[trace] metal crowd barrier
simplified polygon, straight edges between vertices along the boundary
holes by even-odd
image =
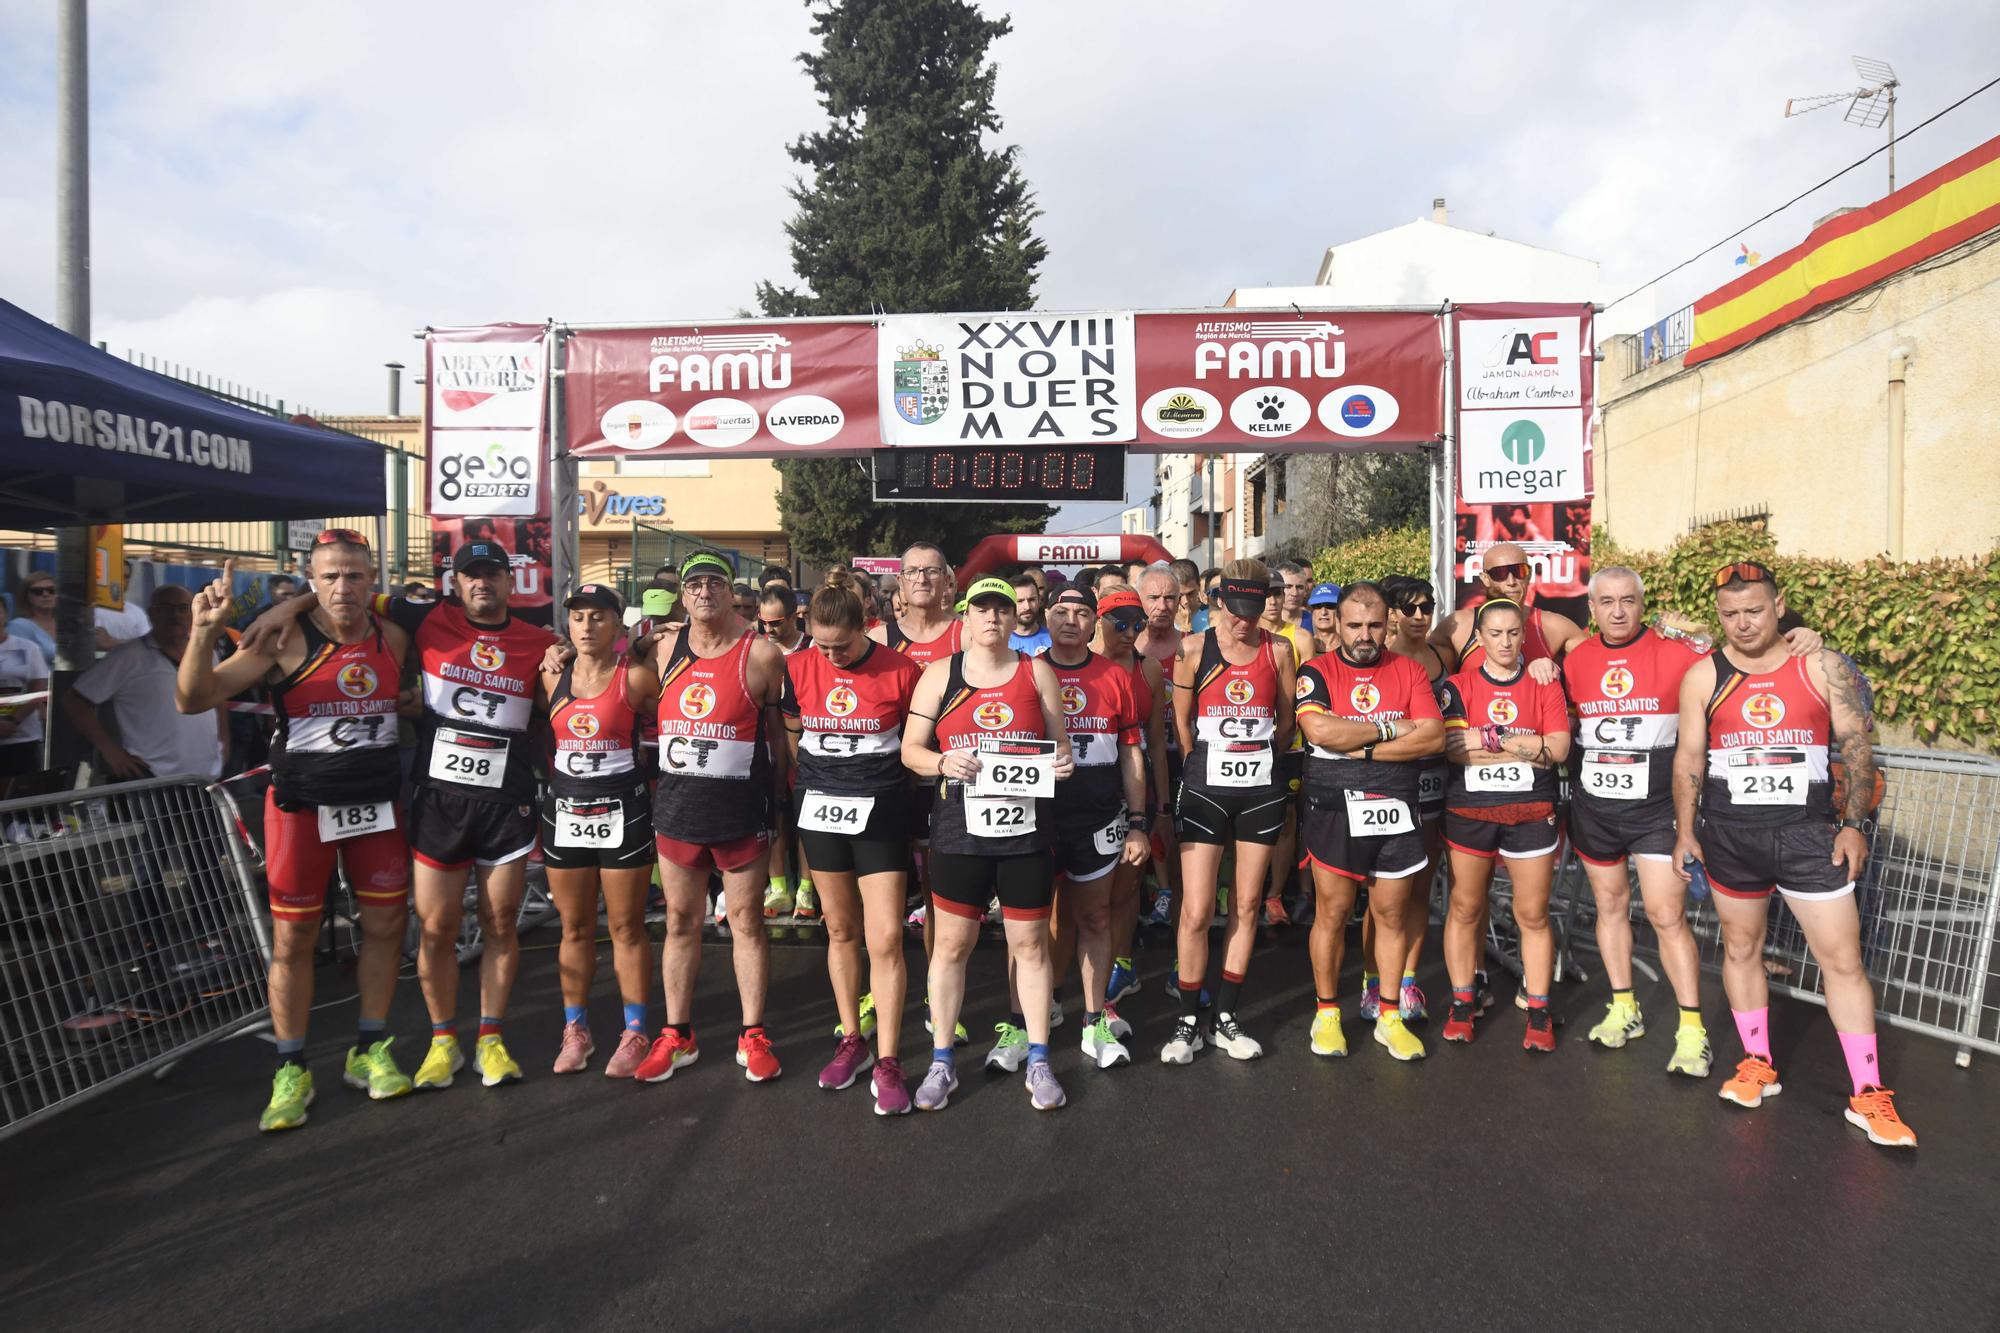
[[[270,930],[232,819],[208,784],[197,778],[162,778],[0,803],[0,1138],[124,1082],[161,1069],[200,1047],[264,1021]]]
[[[2000,914],[2000,760],[1920,749],[1880,749],[1876,753],[1885,781],[1885,796],[1870,829],[1871,860],[1857,888],[1865,961],[1876,990],[1879,1020],[1955,1044],[1958,1065],[1968,1064],[1973,1048],[2000,1055],[2000,950],[1996,950],[1996,914]],[[1773,989],[1821,1004],[1820,976],[1796,922],[1781,906],[1772,911],[1765,958]],[[1595,951],[1593,897],[1581,871],[1566,868],[1556,892],[1571,908],[1569,944]],[[1689,903],[1688,919],[1701,947],[1704,970],[1719,971],[1722,945],[1710,904]],[[1634,881],[1631,903],[1636,952],[1657,960],[1657,947]]]

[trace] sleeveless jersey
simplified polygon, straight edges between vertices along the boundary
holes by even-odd
[[[1017,652],[1015,671],[1004,684],[982,687],[970,686],[964,675],[964,653],[950,656],[949,676],[933,731],[940,754],[977,749],[979,739],[1046,740],[1040,696],[1034,685],[1033,658]],[[1007,837],[974,836],[968,829],[964,786],[959,781],[940,778],[932,834],[932,849],[948,853],[1005,856],[1036,852],[1049,846],[1046,830],[1050,801],[1035,801],[1037,832]]]
[[[1274,744],[1279,680],[1272,635],[1261,630],[1258,650],[1250,662],[1239,666],[1226,661],[1213,631],[1205,634],[1196,676],[1192,726],[1194,746],[1185,766],[1183,782],[1192,787],[1211,787],[1210,770],[1214,757],[1233,755],[1247,759],[1268,752],[1274,755],[1284,745]],[[1274,762],[1271,786],[1278,783]]]
[[[1140,651],[1135,648],[1135,657],[1150,657],[1160,668],[1165,696],[1164,742],[1170,755],[1177,755],[1180,749],[1178,732],[1173,720],[1173,675],[1177,652],[1187,634],[1195,631],[1176,632],[1173,651],[1168,652],[1162,657],[1148,651]],[[1150,717],[1150,706],[1146,715]],[[1139,674],[1135,666],[1135,675]]]
[[[1059,664],[1052,649],[1043,656],[1057,677],[1066,731],[1071,741],[1075,767],[1074,775],[1058,784],[1054,820],[1058,826],[1099,828],[1122,807],[1123,795],[1118,762],[1120,745],[1137,745],[1143,719],[1132,685],[1133,673],[1088,650],[1080,665]]]
[[[1775,669],[1746,673],[1722,652],[1715,653],[1716,688],[1707,707],[1709,731],[1708,766],[1702,799],[1702,816],[1731,824],[1766,826],[1832,819],[1830,756],[1832,733],[1830,706],[1809,675],[1806,658],[1789,657]]]
[[[623,662],[614,670],[608,684],[595,696],[584,698],[574,694],[573,662],[566,664],[550,698],[551,786],[558,797],[577,797],[616,794],[631,790],[641,783],[638,767],[642,714],[630,705]]]
[[[1441,716],[1429,679],[1414,660],[1386,651],[1370,666],[1356,666],[1337,649],[1316,658],[1301,669],[1297,685],[1297,714],[1302,717],[1318,713],[1353,721],[1435,719]],[[1308,745],[1304,780],[1307,793],[1326,801],[1339,800],[1341,791],[1352,790],[1417,802],[1422,762],[1354,759],[1316,745]]]
[[[1523,667],[1536,661],[1554,658],[1542,628],[1542,610],[1536,607],[1528,609],[1523,628],[1522,649],[1522,663]],[[1485,650],[1477,642],[1477,636],[1475,631],[1459,649],[1460,672],[1476,671],[1485,664]]]
[[[1569,728],[1565,697],[1559,683],[1541,684],[1526,675],[1525,663],[1512,681],[1498,681],[1483,668],[1465,669],[1445,681],[1442,711],[1447,729],[1468,729],[1476,733],[1488,724],[1499,727],[1503,735],[1547,735],[1565,732]],[[1471,776],[1466,766],[1453,763],[1449,775],[1448,802],[1455,806],[1478,807],[1554,801],[1558,783],[1553,768],[1528,768],[1529,780],[1519,787],[1504,785],[1504,775],[1490,774],[1493,767],[1506,765],[1511,761],[1496,757],[1483,766],[1489,776]]]
[[[921,669],[905,655],[871,641],[858,660],[838,668],[822,652],[801,652],[786,659],[790,687],[783,711],[800,719],[802,730],[797,751],[797,787],[838,795],[902,794],[909,775],[900,762],[903,729]]]
[[[1639,810],[1671,805],[1672,762],[1678,739],[1679,691],[1683,676],[1701,656],[1684,640],[1667,639],[1644,626],[1632,640],[1613,646],[1598,635],[1588,637],[1566,656],[1561,672],[1577,716],[1576,734],[1586,772],[1577,789],[1577,798],[1609,810]],[[1618,770],[1625,765],[1646,770],[1636,783]],[[1646,792],[1642,799],[1620,799],[1617,792],[1635,787]]]
[[[307,616],[302,621],[306,656],[298,669],[271,688],[277,727],[270,754],[273,786],[279,808],[292,811],[306,805],[373,803],[398,799],[402,783],[396,714],[401,668],[373,618],[369,632],[359,643],[341,644],[332,640]]]
[[[549,631],[508,615],[498,626],[471,622],[460,600],[453,598],[423,605],[396,598],[390,606],[391,617],[411,631],[421,667],[424,703],[414,775],[416,783],[443,786],[475,798],[526,804],[534,798],[535,783],[527,739],[534,716],[534,698],[541,660],[555,636]]]
[[[1147,728],[1151,718],[1154,705],[1154,689],[1145,676],[1144,663],[1148,660],[1144,654],[1135,653],[1131,664],[1124,668],[1129,674],[1138,730],[1138,743],[1143,753],[1149,745]]]
[[[750,695],[748,665],[755,637],[745,632],[734,645],[712,659],[695,655],[683,630],[662,673],[663,686],[657,712],[659,777],[653,800],[654,826],[661,835],[699,845],[723,844],[767,829],[771,764],[764,731],[764,706]]]
[[[891,620],[886,623],[886,645],[906,657],[920,668],[927,666],[932,662],[959,653],[962,647],[962,622],[955,620],[950,621],[945,631],[932,640],[921,642],[914,641],[903,631],[900,620]]]

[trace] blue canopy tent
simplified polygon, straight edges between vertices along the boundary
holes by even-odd
[[[0,300],[0,527],[31,528],[156,521],[254,521],[323,517],[330,513],[382,513],[386,496],[384,447],[364,439],[265,416],[115,358]]]

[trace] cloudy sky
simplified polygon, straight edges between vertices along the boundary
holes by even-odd
[[[786,279],[787,141],[814,124],[818,109],[795,55],[809,42],[807,9],[793,0],[569,6],[512,2],[276,5],[240,0],[96,0],[92,5],[93,265],[95,335],[331,412],[382,410],[385,360],[416,361],[415,327],[512,319],[669,320],[722,316],[749,305],[757,279]],[[1882,136],[1844,124],[1838,108],[1787,122],[1786,98],[1855,86],[1850,54],[1890,60],[1901,78],[1898,124],[1907,129],[2000,72],[2000,5],[1824,0],[1809,5],[1571,6],[1569,22],[1538,6],[1350,5],[1272,0],[1041,0],[1010,6],[1016,31],[997,45],[999,110],[1045,213],[1044,308],[1145,308],[1220,303],[1235,286],[1309,283],[1324,247],[1425,215],[1434,194],[1449,198],[1454,223],[1596,259],[1614,293],[1642,282],[1875,147]],[[0,295],[47,318],[54,313],[54,0],[1,0]],[[1905,182],[2000,131],[2000,89],[1993,89],[1898,147]],[[1819,214],[1882,192],[1880,158],[1747,235],[1767,255],[1793,244]],[[1730,277],[1733,243],[1665,284],[1658,305],[1671,310]]]

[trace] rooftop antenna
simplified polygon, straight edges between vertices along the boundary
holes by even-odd
[[[1862,57],[1852,57],[1852,62],[1864,85],[1852,91],[1788,99],[1784,115],[1789,118],[1845,101],[1848,105],[1844,115],[1846,121],[1865,129],[1873,129],[1886,126],[1888,141],[1888,189],[1891,194],[1895,191],[1894,123],[1895,91],[1900,83],[1888,62]]]

